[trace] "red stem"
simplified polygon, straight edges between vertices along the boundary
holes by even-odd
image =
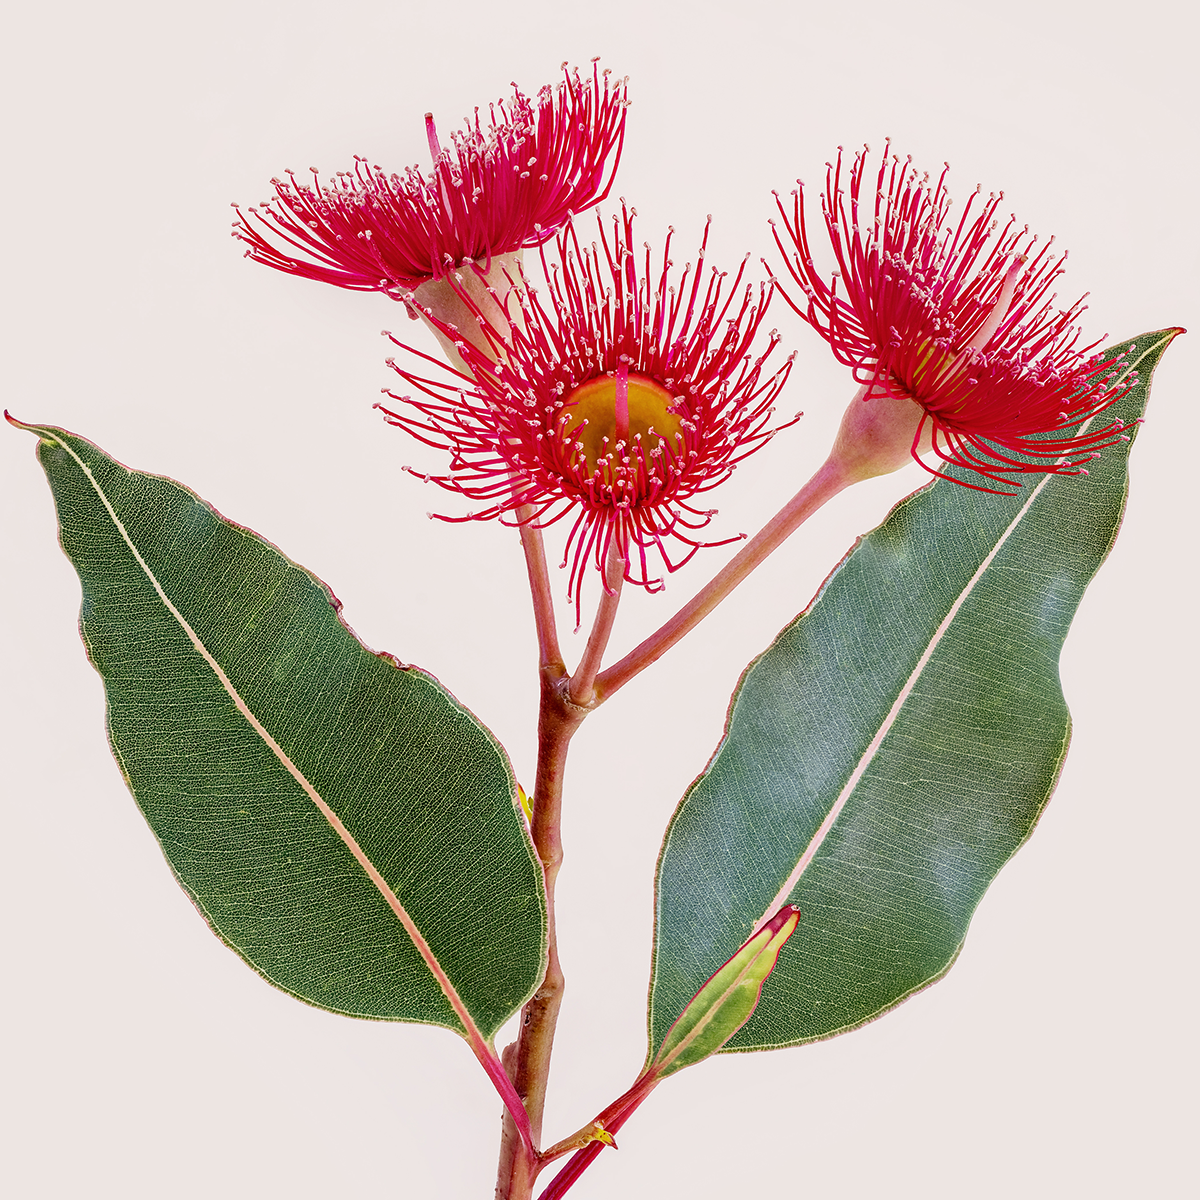
[[[568,696],[571,703],[589,708],[596,699],[593,686],[614,625],[624,579],[624,560],[618,549],[617,540],[614,536],[607,558],[603,588],[595,619],[584,654],[570,681]]]
[[[589,710],[571,705],[564,692],[568,680],[563,666],[543,666],[537,778],[532,799],[531,837],[543,865],[547,905],[548,967],[540,987],[523,1009],[523,1022],[517,1041],[506,1049],[503,1060],[529,1118],[533,1147],[539,1143],[554,1034],[565,982],[558,957],[554,900],[556,878],[562,862],[561,827],[562,784],[569,740]],[[504,1116],[496,1195],[499,1200],[528,1200],[538,1167],[536,1151],[524,1145],[511,1113]]]
[[[596,1120],[611,1134],[616,1134],[645,1100],[660,1081],[656,1076],[642,1075],[625,1094],[611,1104],[597,1116]],[[604,1143],[597,1141],[577,1151],[541,1194],[537,1200],[559,1200],[578,1179],[604,1148]]]
[[[596,677],[595,690],[599,700],[604,700],[659,658],[710,613],[758,566],[810,516],[855,479],[830,458],[805,485],[730,561],[713,579],[658,630],[622,659]]]
[[[539,639],[541,690],[537,776],[531,802],[531,836],[543,866],[547,907],[548,965],[542,984],[523,1010],[523,1023],[517,1041],[505,1050],[503,1061],[529,1120],[530,1143],[510,1112],[504,1116],[496,1195],[501,1200],[528,1200],[540,1165],[536,1148],[540,1140],[553,1041],[565,983],[558,955],[555,910],[555,884],[562,861],[561,822],[562,789],[569,741],[594,704],[592,685],[615,619],[623,575],[623,561],[613,545],[605,572],[616,581],[607,581],[583,660],[574,680],[568,677],[558,645],[551,594],[540,532],[527,523],[521,526]],[[577,702],[571,695],[578,679],[581,696]]]
[[[530,1200],[536,1175],[553,1158],[538,1154],[554,1033],[565,985],[557,951],[554,890],[562,860],[561,827],[562,784],[569,741],[587,713],[662,655],[696,625],[817,509],[859,477],[836,451],[799,492],[696,596],[649,638],[607,671],[596,673],[612,631],[623,575],[614,547],[606,560],[604,592],[584,656],[573,680],[566,672],[559,649],[540,533],[528,524],[521,525],[537,625],[541,666],[538,769],[532,803],[531,834],[544,869],[548,928],[548,967],[544,981],[526,1007],[519,1039],[506,1049],[502,1060],[528,1115],[532,1144],[526,1141],[511,1112],[505,1113],[496,1194],[497,1200]],[[643,1076],[597,1118],[608,1132],[616,1133],[658,1083],[657,1077]],[[596,1141],[576,1152],[539,1199],[558,1200],[598,1155],[604,1143]],[[627,424],[627,382],[618,372],[618,404],[624,398]]]
[[[512,1121],[522,1144],[530,1155],[536,1155],[536,1148],[528,1114],[502,1061],[489,1046],[484,1054],[472,1043],[477,1058],[495,1087],[505,1105],[505,1121]]]
[[[563,666],[562,656],[557,634],[551,587],[548,573],[541,530],[531,523],[533,511],[530,506],[522,506],[517,511],[521,541],[525,556],[533,606],[539,649],[539,663],[541,668]]]

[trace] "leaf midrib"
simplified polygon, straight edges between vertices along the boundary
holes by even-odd
[[[1047,473],[1037,485],[948,610],[896,698],[883,721],[824,819],[806,846],[786,880],[752,928],[749,937],[754,937],[790,898],[798,883],[832,829],[841,812],[879,751],[883,741],[899,716],[916,684],[957,615],[1012,534],[1022,522],[1042,491],[1057,476]],[[1142,351],[1137,358],[1128,363],[1112,385],[1117,386],[1133,372],[1141,361],[1175,336],[1173,331]],[[1079,426],[1078,434],[1084,434],[1095,418],[1091,416]]]

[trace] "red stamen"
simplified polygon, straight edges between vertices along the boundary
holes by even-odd
[[[849,179],[849,203],[842,191],[842,156],[829,165],[820,209],[838,268],[828,283],[813,262],[801,183],[789,211],[776,196],[791,250],[776,230],[775,239],[804,298],[799,302],[779,288],[786,302],[827,340],[837,360],[850,367],[857,383],[920,403],[931,422],[935,455],[1002,485],[1012,486],[1012,475],[1041,472],[1073,473],[1096,450],[1113,443],[1120,434],[1116,423],[1069,437],[1070,429],[1110,407],[1134,382],[1113,358],[1102,362],[1091,345],[1079,349],[1080,333],[1073,323],[1083,310],[1082,301],[1063,312],[1053,308],[1047,289],[1063,268],[1065,256],[1055,258],[1012,218],[997,231],[995,214],[1003,196],[994,194],[978,207],[972,195],[956,224],[951,224],[944,170],[934,186],[885,149],[870,202],[863,194],[866,152],[856,155]]]
[[[432,112],[426,112],[425,118],[426,133],[430,154],[434,164],[436,166],[441,154],[441,149],[437,134]]]
[[[615,440],[619,443],[628,443],[629,437],[629,408],[628,365],[626,361],[622,361],[617,369],[615,379]]]
[[[613,83],[595,67],[590,81],[568,71],[558,89],[542,88],[534,102],[517,90],[510,104],[494,106],[485,125],[477,114],[443,151],[430,114],[426,114],[426,136],[435,167],[433,180],[414,166],[393,174],[362,159],[324,184],[315,173],[311,185],[289,176],[273,181],[275,200],[259,209],[240,211],[233,235],[246,243],[249,257],[285,272],[355,290],[383,291],[398,299],[426,278],[440,278],[467,258],[477,261],[547,242],[568,219],[606,198],[621,154],[627,101],[625,80]]]
[[[589,566],[602,571],[611,544],[625,565],[625,580],[655,591],[663,586],[654,563],[673,572],[701,547],[732,541],[702,542],[697,536],[714,515],[690,502],[726,479],[736,464],[770,440],[773,405],[790,371],[791,359],[769,376],[765,364],[779,342],[773,331],[764,346],[754,346],[769,303],[769,287],[744,285],[714,270],[702,286],[701,272],[685,267],[675,288],[665,250],[659,267],[647,258],[639,275],[631,214],[624,208],[608,233],[601,221],[599,241],[585,250],[570,223],[557,239],[553,256],[543,249],[542,265],[547,284],[535,294],[519,279],[511,302],[520,306],[522,320],[501,335],[505,347],[498,363],[465,341],[459,349],[478,383],[470,389],[458,373],[431,379],[390,363],[416,394],[394,397],[405,402],[403,412],[384,411],[389,421],[452,454],[453,472],[430,477],[443,488],[487,505],[472,518],[512,521],[519,506],[532,505],[539,528],[573,515],[562,562],[569,568],[569,593],[579,606],[582,580]],[[614,441],[605,461],[579,452],[566,398],[588,382],[606,376],[615,378]],[[630,439],[630,375],[655,383],[673,398],[667,410],[678,423],[678,433]],[[683,545],[682,554],[669,553],[667,540]]]

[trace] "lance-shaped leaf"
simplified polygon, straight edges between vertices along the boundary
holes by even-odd
[[[273,984],[317,1006],[355,1016],[440,1024],[468,1037],[478,1053],[537,986],[545,967],[546,931],[542,874],[519,809],[515,780],[502,750],[484,727],[429,675],[366,649],[339,619],[337,602],[321,582],[253,532],[229,522],[184,487],[168,479],[129,470],[80,437],[52,427],[21,426],[40,436],[39,453],[57,504],[61,542],[82,580],[81,632],[90,658],[105,682],[110,743],[129,785],[184,889],[218,935]]]
[[[882,527],[862,538],[827,580],[813,602],[746,671],[733,698],[722,745],[673,815],[660,856],[650,1016],[651,1045],[657,1048],[700,985],[756,927],[789,901],[805,913],[749,1019],[724,1050],[774,1048],[838,1034],[872,1019],[944,974],[954,962],[983,891],[1031,831],[1054,787],[1068,746],[1070,724],[1058,677],[1058,655],[1081,595],[1115,539],[1125,501],[1127,444],[1107,449],[1084,477],[1044,475],[1009,498],[938,480],[899,504]],[[1122,346],[1140,381],[1110,413],[1133,423],[1142,413],[1154,365],[1178,330],[1167,330]]]
[[[716,1052],[746,1023],[759,1001],[763,985],[775,966],[780,952],[796,928],[800,918],[799,909],[786,904],[780,911],[746,941],[731,958],[710,977],[672,1025],[645,1073],[659,1079],[701,1061]]]

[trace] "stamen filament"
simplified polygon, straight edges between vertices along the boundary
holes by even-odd
[[[441,154],[441,149],[432,113],[425,113],[425,121],[427,138],[431,157],[435,166]]]
[[[618,443],[623,442],[628,444],[630,423],[629,414],[629,401],[628,366],[626,362],[622,362],[618,367],[616,374],[615,387],[615,439]]]
[[[982,351],[990,341],[1002,323],[1008,312],[1016,290],[1017,280],[1026,261],[1026,256],[1022,255],[1016,258],[1006,273],[998,299],[983,324],[967,344],[968,349]]]

